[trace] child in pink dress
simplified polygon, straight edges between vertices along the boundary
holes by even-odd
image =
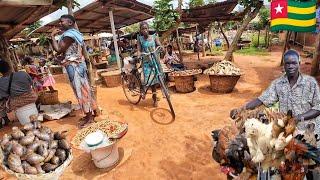
[[[54,90],[53,86],[55,85],[55,81],[54,78],[49,69],[45,64],[46,64],[46,61],[45,60],[41,60],[39,64],[40,64],[40,71],[42,75],[43,87],[45,88],[49,88],[50,91],[54,91]]]

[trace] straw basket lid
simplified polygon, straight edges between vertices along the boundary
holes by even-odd
[[[202,70],[200,69],[190,69],[192,70],[177,71],[176,71],[169,73],[169,76],[177,77],[184,76],[190,76],[200,74],[202,73]]]
[[[48,173],[32,175],[33,174],[28,174],[18,173],[14,172],[8,168],[7,167],[5,164],[4,160],[5,158],[2,150],[0,147],[0,159],[2,168],[9,174],[14,176],[18,178],[16,179],[23,180],[58,180],[60,176],[61,176],[63,172],[70,164],[73,158],[71,148],[68,155],[68,157],[64,162],[63,164],[62,164],[53,171]]]
[[[101,76],[107,76],[120,75],[121,73],[121,71],[119,70],[113,70],[115,71],[110,71],[101,73]]]
[[[110,140],[111,141],[115,141],[121,138],[127,133],[128,129],[128,124],[116,121],[104,120],[96,123],[94,123],[89,126],[78,131],[76,135],[73,138],[71,142],[72,146],[77,149],[81,150],[82,149],[80,146],[81,144],[84,140],[89,134],[97,131],[100,130],[107,135],[107,136]]]

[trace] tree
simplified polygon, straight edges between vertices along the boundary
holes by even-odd
[[[172,2],[172,0],[156,0],[154,3],[155,17],[153,21],[154,26],[155,30],[160,31],[166,31],[175,26],[177,21],[179,18],[179,13],[173,9]]]
[[[124,27],[123,29],[125,33],[132,33],[140,31],[139,30],[139,23],[134,23],[136,24],[133,24],[129,26]]]
[[[243,32],[251,20],[255,18],[257,15],[260,9],[263,5],[263,1],[255,0],[240,0],[240,2],[239,3],[245,7],[245,9],[246,17],[245,17],[241,26],[238,30],[232,42],[230,47],[227,52],[224,59],[227,60],[232,61],[232,56],[234,51],[241,36]]]
[[[205,3],[205,1],[203,0],[190,0],[189,3],[189,8],[191,8],[199,6],[203,6]]]
[[[27,27],[23,30],[22,31],[21,33],[27,37],[29,36],[36,30],[42,26],[42,21],[38,20],[40,21],[37,21]]]
[[[259,14],[259,20],[260,26],[261,26],[263,30],[264,28],[266,32],[265,33],[265,37],[264,39],[265,43],[265,47],[269,46],[267,45],[268,39],[269,29],[268,25],[269,26],[270,10],[264,6],[260,9]]]

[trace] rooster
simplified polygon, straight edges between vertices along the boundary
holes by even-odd
[[[249,150],[246,139],[244,134],[239,134],[239,132],[235,125],[225,126],[224,128],[212,131],[213,143],[214,146],[212,154],[213,159],[221,165],[221,171],[228,175],[228,179],[240,175],[246,168],[246,173],[250,175],[256,173],[256,166],[252,163],[251,158],[249,154]]]

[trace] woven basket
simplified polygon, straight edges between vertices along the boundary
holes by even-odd
[[[241,75],[209,75],[211,87],[211,91],[213,92],[220,93],[228,93],[232,92],[235,86]]]
[[[40,103],[44,105],[50,105],[59,104],[58,93],[58,91],[56,90],[52,91],[44,91],[39,93],[39,97],[38,98]]]
[[[78,131],[76,135],[73,138],[71,142],[72,146],[77,149],[80,149],[81,151],[80,147],[79,147],[81,143],[85,138],[88,134],[95,132],[98,130],[100,130],[107,134],[108,137],[113,137],[114,139],[118,139],[122,137],[126,134],[128,129],[128,125],[124,123],[118,122],[116,121],[104,120],[96,123],[94,123],[89,126]],[[113,129],[116,127],[117,127],[117,129]]]
[[[0,147],[0,159],[2,163],[1,164],[2,168],[9,174],[15,176],[17,179],[22,180],[58,180],[61,175],[63,174],[64,170],[68,167],[71,162],[73,158],[71,150],[70,151],[68,155],[68,157],[63,164],[62,164],[57,168],[53,171],[49,173],[33,175],[29,174],[16,173],[11,170],[4,165],[4,157],[2,149]]]
[[[121,76],[120,71],[109,71],[111,72],[106,72],[101,74],[102,77],[104,78],[106,86],[109,87],[116,87],[121,85]]]
[[[186,93],[192,92],[196,89],[194,85],[194,80],[193,75],[189,75],[191,76],[178,76],[174,77],[175,87],[177,92]]]
[[[61,66],[50,66],[49,68],[51,73],[54,75],[61,74],[63,74],[63,67]]]

